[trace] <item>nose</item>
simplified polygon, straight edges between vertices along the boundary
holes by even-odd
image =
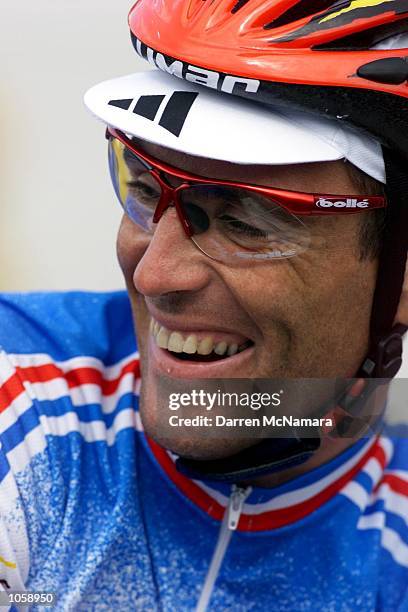
[[[210,261],[195,246],[193,242],[187,237],[177,213],[176,209],[172,206],[165,211],[157,224],[149,244],[137,265],[133,277],[134,285],[137,291],[147,297],[153,297],[173,292],[187,291],[192,292],[199,291],[209,283],[210,277]]]

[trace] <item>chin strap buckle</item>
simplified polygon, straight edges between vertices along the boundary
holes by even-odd
[[[362,366],[360,371],[363,378],[386,378],[391,379],[396,375],[400,368],[402,363],[403,337],[408,328],[401,324],[394,326],[390,333],[383,337],[378,341],[374,351],[367,357]]]
[[[377,343],[375,348],[365,360],[356,376],[356,381],[340,399],[337,407],[341,412],[341,418],[330,435],[350,435],[352,428],[354,436],[360,430],[365,430],[367,424],[365,420],[358,417],[370,397],[378,387],[388,383],[398,372],[402,363],[403,339],[404,334],[407,330],[406,326],[399,324],[392,329],[390,333],[382,337]]]

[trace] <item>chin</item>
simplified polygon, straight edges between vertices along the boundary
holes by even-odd
[[[162,429],[155,421],[145,414],[141,405],[141,418],[146,435],[162,447],[174,453],[179,456],[190,459],[206,461],[205,460],[223,459],[231,456],[251,446],[260,440],[252,441],[241,439],[212,439],[208,438],[204,439],[203,435],[199,436],[190,430],[178,430],[176,435],[169,437]]]

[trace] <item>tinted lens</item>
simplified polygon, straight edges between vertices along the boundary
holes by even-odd
[[[239,259],[265,259],[293,257],[308,248],[310,240],[309,231],[302,221],[268,198],[249,190],[220,185],[198,185],[182,190],[179,194],[181,205],[194,230],[193,240],[207,254],[216,258],[223,257]]]
[[[109,164],[111,177],[116,194],[124,210],[131,220],[146,231],[151,231],[153,215],[161,195],[161,186],[150,172],[148,166],[128,149],[117,139],[111,138],[109,142]]]

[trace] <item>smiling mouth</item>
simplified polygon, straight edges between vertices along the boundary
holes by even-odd
[[[225,360],[248,349],[254,344],[252,340],[242,338],[242,336],[217,332],[211,333],[212,332],[189,333],[173,330],[169,330],[156,321],[152,318],[150,324],[150,331],[157,346],[164,350],[167,350],[174,357],[182,361],[209,362]]]

